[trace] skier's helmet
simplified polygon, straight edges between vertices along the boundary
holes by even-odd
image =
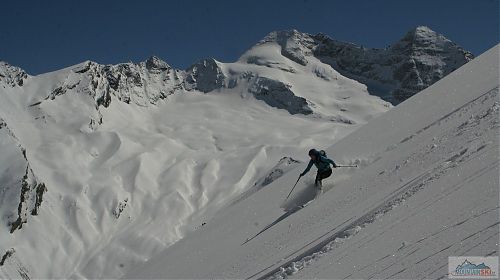
[[[312,155],[317,156],[318,155],[318,151],[316,149],[313,149],[309,150],[309,151],[308,155],[311,156]]]

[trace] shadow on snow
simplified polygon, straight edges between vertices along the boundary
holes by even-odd
[[[317,194],[317,189],[313,186],[308,186],[296,194],[289,199],[283,202],[281,206],[285,212],[285,213],[278,217],[276,220],[269,224],[256,234],[253,237],[249,238],[244,242],[240,245],[243,245],[254,239],[261,234],[291,215],[302,209],[302,206],[313,200]]]

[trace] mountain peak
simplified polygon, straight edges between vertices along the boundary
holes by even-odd
[[[404,37],[394,44],[395,49],[402,48],[404,49],[410,47],[410,48],[421,47],[430,47],[434,46],[440,48],[449,48],[457,45],[441,34],[436,32],[428,27],[426,26],[417,26],[406,33]]]
[[[426,26],[419,26],[406,33],[404,37],[395,43],[391,48],[394,51],[409,54],[419,54],[426,53],[430,55],[450,55],[450,57],[460,54],[461,57],[464,57],[466,62],[474,58],[472,54],[464,49],[441,34],[432,30]]]
[[[311,49],[314,47],[315,43],[314,39],[309,34],[300,32],[294,29],[290,30],[274,31],[270,33],[261,40],[257,45],[258,46],[264,45],[270,43],[274,43],[278,44],[281,48],[281,54],[285,57],[295,62],[304,66],[308,63],[306,56],[311,55]]]
[[[418,35],[429,34],[439,34],[427,26],[425,26],[421,25],[423,26],[418,26],[411,30],[409,31]]]
[[[166,70],[171,68],[167,63],[158,57],[153,55],[153,56],[150,57],[144,62],[146,67],[148,70],[155,69],[162,70]]]
[[[5,61],[1,60],[0,61],[0,69],[4,69],[2,70],[8,69],[12,69],[10,70],[17,69],[22,70],[21,68],[14,66]]]
[[[186,70],[188,75],[186,79],[186,83],[185,85],[188,90],[196,89],[206,93],[219,88],[223,87],[226,78],[220,66],[218,61],[213,58],[205,58],[192,65]]]
[[[309,34],[303,33],[295,29],[292,29],[288,30],[281,30],[273,31],[266,35],[259,43],[260,44],[264,44],[270,42],[275,42],[281,45],[282,44],[286,41],[288,40],[299,41],[306,40],[311,37],[310,36]]]
[[[0,61],[0,82],[4,82],[9,85],[13,87],[17,85],[19,86],[23,86],[24,81],[28,76],[28,74],[22,69],[18,67],[10,65],[10,64],[4,61]]]

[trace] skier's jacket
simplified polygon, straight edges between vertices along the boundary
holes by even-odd
[[[303,176],[307,173],[308,173],[311,168],[313,164],[318,168],[318,172],[320,173],[326,171],[330,169],[330,164],[332,164],[334,168],[336,165],[334,161],[318,153],[317,155],[316,153],[316,159],[314,162],[311,158],[307,167],[301,174],[301,176]]]

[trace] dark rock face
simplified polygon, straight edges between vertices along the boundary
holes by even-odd
[[[14,248],[10,248],[12,249],[7,250],[0,260],[0,266],[3,266],[7,260],[9,258],[15,253],[15,249]]]
[[[449,40],[443,36],[433,31],[426,27],[419,27],[407,33],[405,37],[391,47],[389,51],[395,56],[402,58],[400,63],[394,72],[394,78],[400,82],[401,86],[395,89],[393,93],[395,98],[402,101],[431,85],[461,66],[474,58],[472,54]]]
[[[291,114],[302,114],[307,115],[313,113],[313,110],[309,107],[306,99],[295,95],[290,88],[290,87],[281,82],[263,77],[257,77],[251,84],[248,91],[254,95],[256,99],[261,100],[273,107],[287,110]]]
[[[162,71],[166,71],[172,68],[166,63],[166,62],[155,56],[153,56],[148,59],[147,59],[145,63],[146,69],[147,69],[151,72],[153,72],[157,73]]]
[[[285,57],[295,62],[304,66],[308,63],[306,56],[311,55],[311,50],[315,43],[313,39],[307,34],[299,32],[296,30],[289,30],[285,31],[278,31],[272,32],[263,39],[259,44],[264,44],[270,42],[275,42],[281,46],[281,54]],[[250,60],[249,63],[253,63]]]
[[[25,175],[23,177],[21,183],[21,189],[20,200],[18,206],[18,216],[16,220],[10,224],[10,233],[14,233],[14,230],[21,229],[23,224],[27,222],[28,215],[31,213],[31,215],[38,215],[40,206],[42,202],[43,198],[43,194],[47,191],[45,184],[37,182],[32,170],[28,164]]]
[[[214,59],[205,59],[188,68],[186,77],[185,84],[186,89],[191,90],[198,90],[205,93],[209,92],[216,89],[223,88],[226,78],[222,71],[222,70]]]
[[[171,68],[168,64],[157,57],[153,56],[147,60],[136,64],[132,63],[125,63],[114,65],[102,65],[92,62],[87,62],[73,69],[73,73],[82,75],[79,79],[84,82],[78,84],[80,91],[87,92],[94,98],[97,107],[101,106],[106,107],[110,106],[113,95],[122,102],[129,103],[133,102],[138,105],[145,106],[149,104],[155,104],[160,100],[165,98],[176,90],[182,87],[182,78],[177,71]]]
[[[128,198],[126,198],[122,201],[119,201],[116,206],[113,210],[112,213],[115,218],[118,219],[127,206],[128,200]]]
[[[1,218],[6,219],[6,223],[9,228],[10,234],[22,228],[23,224],[27,223],[29,215],[38,215],[43,201],[43,196],[47,189],[44,183],[40,181],[34,173],[28,160],[26,154],[26,150],[21,146],[16,137],[5,122],[0,117],[0,154],[8,160],[11,166],[6,169],[0,169],[0,204],[5,212]]]
[[[426,27],[420,26],[409,32],[400,40],[387,49],[369,49],[352,44],[336,41],[322,34],[312,36],[317,41],[317,45],[314,49],[314,55],[325,63],[329,64],[345,76],[367,84],[371,94],[378,95],[391,102],[397,104],[426,88],[474,58],[472,54],[441,35]],[[370,88],[371,81],[382,85],[382,89]]]

